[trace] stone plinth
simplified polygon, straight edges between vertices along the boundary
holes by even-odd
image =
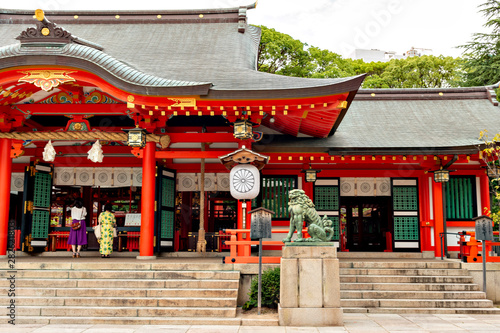
[[[303,243],[299,245],[296,242],[293,246],[285,245],[281,262],[281,269],[279,317],[279,323],[283,326],[343,326],[343,314],[340,304],[340,289],[339,266],[335,246],[329,246]]]

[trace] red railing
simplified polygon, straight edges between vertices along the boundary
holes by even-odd
[[[475,237],[475,231],[465,231],[460,233],[459,232],[460,238],[460,257],[463,262],[482,262],[482,248],[483,246],[482,241],[477,241]],[[486,251],[486,262],[500,262],[500,256],[491,256],[492,246],[500,246],[500,242],[485,241]],[[469,241],[465,241],[466,236],[470,236]],[[499,232],[492,233],[497,236],[499,235]]]
[[[225,257],[224,258],[223,262],[227,264],[238,263],[236,264],[258,263],[260,257],[256,256],[251,256],[251,245],[259,245],[259,241],[254,241],[250,240],[250,229],[226,229],[225,233],[230,235],[230,240],[223,242],[225,246],[229,246],[230,251],[230,255]],[[280,263],[281,259],[281,256],[262,256],[262,263]],[[262,245],[270,245],[283,247],[284,243],[281,241],[266,241],[262,240]],[[272,229],[272,233],[287,233],[290,231],[286,229]],[[307,229],[302,230],[303,238],[308,230]],[[241,236],[240,240],[238,240],[238,236]]]

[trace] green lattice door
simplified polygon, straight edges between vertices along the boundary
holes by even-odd
[[[395,178],[392,181],[394,227],[393,237],[394,251],[420,251],[419,213],[418,210],[419,206],[418,195],[418,183],[416,178],[401,179]]]
[[[172,251],[174,250],[175,233],[175,172],[158,166],[157,173],[156,198],[156,218],[155,222],[156,228],[157,249],[159,252]]]
[[[339,198],[340,194],[339,187],[339,178],[329,179],[322,179],[324,178],[316,180],[314,187],[314,196],[313,200],[316,209],[320,217],[327,216],[333,223],[334,234],[332,240],[333,241],[338,243],[340,235],[339,204]]]
[[[47,246],[47,242],[49,230],[50,222],[51,194],[52,184],[53,169],[52,165],[46,164],[38,164],[33,163],[25,169],[25,186],[23,196],[23,212],[21,230],[21,239],[23,243],[22,247],[23,251],[33,251],[42,249]]]

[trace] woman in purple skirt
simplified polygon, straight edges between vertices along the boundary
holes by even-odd
[[[80,228],[76,230],[70,229],[70,233],[68,239],[68,244],[72,246],[73,254],[73,258],[80,258],[80,252],[82,245],[87,245],[87,237],[85,219],[87,213],[86,209],[83,205],[81,199],[76,199],[74,205],[74,206],[71,210],[72,223],[80,222]]]

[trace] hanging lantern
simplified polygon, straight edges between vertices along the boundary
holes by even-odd
[[[249,139],[253,137],[252,124],[251,122],[245,119],[241,119],[234,122],[233,127],[234,125],[234,137],[242,140]]]
[[[56,152],[52,144],[50,139],[49,141],[46,145],[42,154],[43,158],[44,161],[48,162],[52,162],[55,160]]]
[[[135,147],[144,147],[146,144],[146,135],[147,133],[145,129],[140,128],[136,127],[138,128],[128,129],[124,129],[122,130],[128,133],[128,138],[127,142],[128,146]]]
[[[305,181],[308,182],[315,182],[317,179],[317,173],[321,172],[321,170],[313,169],[312,169],[311,165],[309,165],[309,169],[305,170],[302,170],[303,173],[305,173]]]
[[[443,169],[441,166],[440,170],[438,170],[434,171],[434,181],[438,183],[445,183],[449,181],[449,170]]]
[[[248,164],[238,164],[231,169],[230,176],[230,192],[232,196],[236,199],[241,200],[250,200],[256,198],[260,191],[260,175],[258,170],[255,166]]]
[[[96,163],[101,163],[103,160],[103,152],[101,144],[100,145],[99,140],[97,140],[93,145],[91,149],[88,152],[88,159]]]
[[[305,171],[305,181],[308,182],[315,182],[317,178],[317,171],[313,169],[309,169]]]

